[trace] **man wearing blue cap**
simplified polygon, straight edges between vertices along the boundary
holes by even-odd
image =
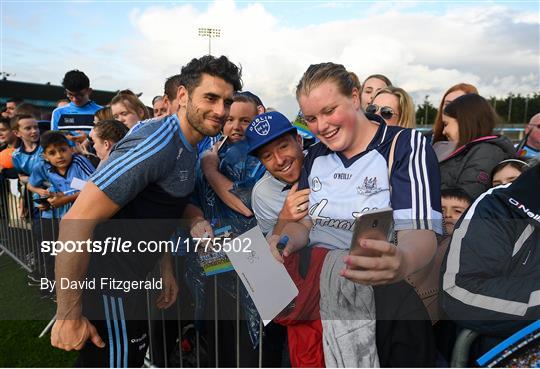
[[[259,226],[265,235],[279,234],[287,221],[296,221],[306,216],[308,207],[309,188],[297,192],[297,183],[300,177],[304,156],[302,149],[302,140],[296,129],[284,115],[278,112],[269,112],[256,116],[246,131],[246,139],[250,146],[249,151],[251,155],[256,155],[266,168],[268,172],[255,185],[252,192],[252,206]]]

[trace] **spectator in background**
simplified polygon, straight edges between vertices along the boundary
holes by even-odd
[[[540,154],[540,113],[536,113],[530,120],[528,124],[525,128],[525,137],[522,141],[517,148],[517,156],[527,159],[533,158]]]
[[[14,133],[11,128],[10,121],[8,118],[0,118],[0,143],[2,146],[0,153],[0,170],[2,174],[6,177],[11,178],[18,178],[13,164],[12,157],[13,153],[19,144],[19,139]]]
[[[376,114],[382,117],[389,126],[398,126],[406,128],[414,128],[416,125],[415,109],[412,97],[404,90],[398,87],[391,86],[378,90],[372,99],[372,103],[365,108],[366,113]]]
[[[462,189],[447,189],[441,191],[441,201],[443,213],[445,229],[445,236],[451,236],[453,233],[455,225],[462,215],[471,204],[472,200]]]
[[[536,297],[540,288],[540,216],[540,198],[534,190],[540,188],[540,165],[537,164],[525,172],[510,185],[493,188],[481,195],[469,208],[456,225],[447,255],[442,266],[442,307],[451,319],[462,327],[470,329],[481,335],[474,341],[470,358],[476,358],[521,328],[540,318],[540,306]]]
[[[30,115],[15,115],[11,121],[11,127],[15,135],[21,140],[21,144],[13,153],[12,158],[14,167],[17,171],[22,182],[27,183],[29,177],[33,170],[35,165],[41,160],[41,155],[43,151],[39,144],[40,134],[36,119]]]
[[[69,104],[70,102],[69,100],[65,98],[60,98],[62,99],[57,100],[56,105],[57,108],[65,106]]]
[[[164,85],[164,91],[163,100],[167,107],[167,115],[176,114],[178,111],[179,106],[178,91],[182,83],[181,82],[180,74],[171,76],[167,79]]]
[[[257,113],[260,114],[264,113],[266,110],[266,109],[262,101],[258,96],[253,93],[249,91],[242,91],[244,92],[239,92],[238,95],[242,95],[247,97],[255,102],[257,106]]]
[[[147,108],[141,100],[130,90],[124,90],[119,92],[116,96],[114,96],[110,103],[111,111],[114,119],[120,121],[124,124],[131,130],[139,121],[149,119],[149,113]]]
[[[94,127],[97,122],[108,120],[114,120],[110,106],[106,106],[101,109],[95,112],[94,119]]]
[[[71,140],[79,143],[84,141],[93,126],[94,116],[95,112],[103,107],[90,100],[90,96],[92,92],[89,79],[83,71],[75,70],[71,70],[66,73],[62,82],[67,97],[70,101],[69,104],[55,109],[52,114],[50,129],[55,130],[67,131],[66,137]]]
[[[392,85],[391,81],[385,76],[381,74],[375,74],[367,77],[361,87],[360,93],[361,105],[362,109],[365,111],[366,107],[371,103],[376,92],[383,88],[387,87]]]
[[[40,120],[41,116],[41,109],[36,106],[30,103],[21,103],[15,108],[14,113],[14,115],[30,115],[37,120]]]
[[[154,97],[152,101],[153,111],[153,116],[158,118],[167,115],[168,108],[166,103],[164,100],[163,96],[157,96]]]
[[[122,122],[115,120],[102,120],[97,122],[91,132],[89,137],[93,144],[96,154],[102,162],[108,159],[109,154],[115,144],[123,138],[128,133],[128,129]]]
[[[528,167],[527,163],[521,160],[511,158],[513,159],[507,159],[502,161],[494,167],[491,173],[492,182],[492,186],[495,187],[500,185],[504,185],[512,182],[524,172]]]
[[[511,142],[507,137],[494,135],[493,130],[499,120],[498,116],[489,102],[479,95],[475,94],[467,94],[457,98],[444,108],[443,119],[443,133],[449,141],[453,142],[457,149],[447,157],[440,161],[441,181],[441,189],[454,188],[461,188],[474,200],[482,193],[491,187],[492,178],[490,176],[492,170],[499,162],[514,155],[514,148]]]
[[[6,103],[6,114],[7,118],[12,118],[15,114],[15,108],[22,103],[23,103],[23,99],[16,97],[14,98],[9,98]]]
[[[432,144],[443,141],[447,141],[447,139],[443,133],[443,129],[444,129],[442,117],[444,108],[450,103],[457,98],[463,95],[468,94],[479,94],[479,93],[476,87],[470,84],[463,83],[459,83],[451,87],[446,91],[441,100],[433,126],[431,140]]]

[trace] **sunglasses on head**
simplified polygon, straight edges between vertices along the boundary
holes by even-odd
[[[371,104],[366,107],[366,113],[373,114],[378,114],[376,113],[380,111],[380,116],[384,119],[390,119],[395,115],[399,115],[394,112],[392,108],[387,106],[379,107],[379,106],[375,104]]]

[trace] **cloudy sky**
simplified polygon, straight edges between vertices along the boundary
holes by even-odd
[[[421,104],[426,94],[436,106],[444,91],[453,84],[464,82],[476,84],[483,96],[503,96],[510,92],[525,94],[540,91],[540,6],[538,1],[324,1],[247,1],[221,0],[198,2],[172,1],[23,1],[1,0],[1,30],[0,71],[17,74],[12,80],[59,84],[66,70],[80,69],[88,74],[95,89],[114,90],[129,88],[137,92],[143,92],[142,100],[149,105],[153,96],[161,94],[165,78],[177,73],[186,62],[208,52],[208,40],[198,36],[198,27],[220,28],[223,36],[212,40],[212,55],[225,55],[243,67],[244,87],[260,95],[267,106],[272,106],[293,118],[298,108],[294,96],[295,85],[309,64],[330,61],[341,63],[358,74],[361,80],[373,73],[385,74],[396,84],[411,93],[417,104]]]

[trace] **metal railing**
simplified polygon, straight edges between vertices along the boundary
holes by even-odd
[[[220,357],[219,336],[220,332],[219,315],[221,308],[218,293],[218,276],[208,277],[208,285],[212,285],[213,317],[207,321],[206,326],[213,326],[213,330],[203,333],[190,313],[195,302],[187,296],[189,290],[185,287],[184,276],[185,271],[182,265],[182,256],[173,257],[175,277],[181,289],[173,306],[166,310],[158,310],[154,304],[158,291],[148,291],[146,296],[149,345],[144,363],[145,367],[195,367],[207,366],[219,367],[222,362]],[[17,179],[0,180],[0,255],[5,254],[18,263],[27,272],[42,277],[51,273],[47,272],[48,264],[39,248],[40,243],[44,238],[44,231],[56,239],[56,229],[53,222],[44,222],[34,205],[31,195]],[[245,347],[240,345],[240,336],[241,324],[245,323],[242,317],[240,302],[236,297],[235,306],[236,315],[234,323],[235,365],[240,368]],[[259,326],[258,360],[248,365],[263,367],[263,329],[262,322]],[[51,321],[43,330],[39,337],[45,336],[52,326],[56,318],[52,317]],[[235,275],[237,292],[240,286],[240,279]],[[158,268],[152,273],[159,273]],[[47,231],[46,227],[52,227]]]

